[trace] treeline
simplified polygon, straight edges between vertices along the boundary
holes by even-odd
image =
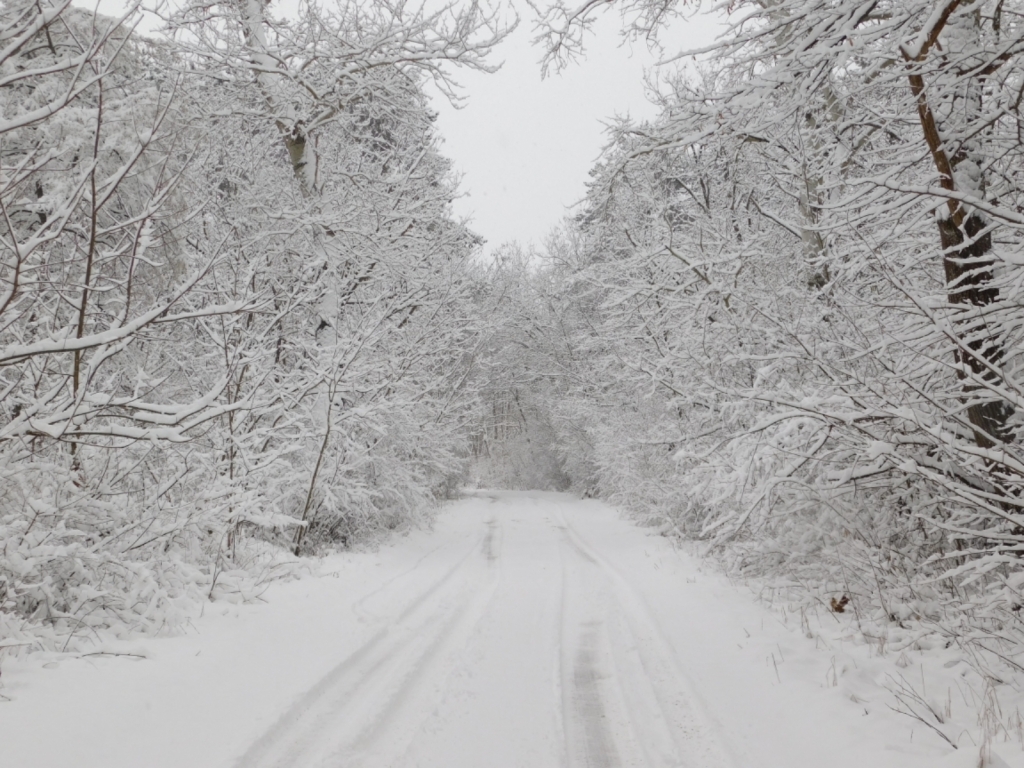
[[[13,0],[0,7],[0,637],[7,646],[67,648],[108,631],[157,631],[182,621],[197,598],[247,595],[291,553],[308,553],[413,520],[460,481],[476,401],[464,384],[483,331],[483,274],[469,261],[480,240],[450,213],[455,189],[449,163],[439,152],[424,87],[428,80],[450,92],[449,65],[487,68],[483,58],[502,33],[478,8],[410,11],[400,3],[342,3],[331,11],[305,3],[286,19],[259,2],[179,3],[151,38],[137,33],[139,7],[114,20],[78,9],[65,0]]]

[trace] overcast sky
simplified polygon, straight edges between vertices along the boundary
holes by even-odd
[[[462,177],[462,198],[456,201],[456,214],[472,219],[472,228],[488,241],[488,251],[509,240],[540,245],[546,235],[584,194],[588,174],[607,139],[603,123],[617,113],[638,118],[653,117],[656,111],[645,96],[644,75],[659,59],[643,42],[621,45],[617,14],[608,14],[597,26],[597,33],[589,38],[586,57],[542,81],[539,63],[541,51],[531,45],[532,19],[526,7],[518,30],[496,50],[495,60],[506,62],[497,74],[459,71],[456,79],[465,86],[466,105],[456,110],[438,95],[434,100],[444,153],[453,160]],[[667,36],[666,52],[702,47],[712,41],[717,31],[716,24],[705,15],[675,23]]]

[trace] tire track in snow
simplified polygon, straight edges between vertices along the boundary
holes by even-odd
[[[602,680],[605,676],[600,672],[599,647],[599,633],[601,628],[599,622],[589,622],[584,625],[578,648],[573,659],[572,680],[573,713],[578,720],[580,742],[576,749],[576,755],[582,757],[586,765],[596,768],[613,768],[621,764],[613,737],[607,726],[608,717],[602,692]]]
[[[565,743],[565,762],[569,767],[584,766],[591,768],[617,768],[620,763],[614,739],[608,729],[608,718],[605,709],[606,696],[602,692],[603,681],[600,636],[602,613],[599,597],[583,586],[588,579],[582,579],[578,554],[566,549],[563,542],[559,549],[561,565],[561,596],[560,600],[561,626],[559,639],[561,664],[560,677],[562,702],[562,730]],[[564,526],[556,525],[564,533]]]
[[[493,518],[487,530],[451,568],[405,605],[396,616],[301,696],[276,723],[235,762],[236,768],[293,768],[388,766],[400,756],[415,727],[403,728],[403,721],[417,716],[417,707],[434,682],[443,681],[451,667],[453,655],[486,611],[497,584],[500,533]],[[415,576],[416,566],[402,575]]]
[[[643,765],[652,768],[726,768],[733,764],[712,729],[697,709],[700,704],[676,656],[644,600],[609,562],[591,549],[559,511],[557,527],[561,529],[568,552],[585,576],[575,580],[586,584],[591,596],[579,595],[567,601],[589,606],[589,618],[576,617],[575,641],[578,645],[576,662],[582,669],[593,668],[568,682],[568,699],[576,701],[574,706],[566,706],[566,719],[576,718],[576,725],[566,722],[567,750],[569,766],[596,766]],[[599,594],[605,601],[598,612],[594,606]],[[603,644],[605,658],[597,651]]]

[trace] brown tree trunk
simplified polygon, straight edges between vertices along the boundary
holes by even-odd
[[[1003,354],[1002,341],[986,324],[983,310],[999,301],[999,291],[993,284],[995,259],[992,255],[992,238],[983,219],[975,213],[970,213],[952,194],[945,203],[949,214],[940,218],[939,227],[948,302],[954,305],[967,305],[953,323],[960,341],[955,352],[959,377],[962,381],[967,414],[976,444],[983,448],[992,448],[998,443],[1012,440],[1007,424],[1014,412],[1012,406],[978,381],[995,384],[999,383]],[[925,81],[920,68],[962,0],[944,0],[944,5],[916,56],[910,56],[904,49],[903,54],[909,68],[908,81],[916,102],[922,132],[937,171],[941,188],[956,192],[955,170],[966,157],[966,147],[961,147],[957,155],[951,156],[930,103]]]

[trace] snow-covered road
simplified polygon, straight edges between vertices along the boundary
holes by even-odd
[[[482,510],[475,504],[464,528],[473,534],[419,562],[355,605],[356,612],[376,632],[293,705],[237,762],[246,768],[289,766],[502,766],[684,766],[715,768],[728,765],[726,754],[697,711],[672,650],[642,599],[615,568],[584,539],[565,505],[545,499],[493,496]]]
[[[0,765],[12,768],[161,768],[277,768],[513,768],[648,766],[696,768],[903,768],[971,765],[973,757],[951,749],[877,703],[850,700],[828,684],[829,655],[723,580],[655,534],[632,526],[604,505],[554,494],[481,492],[444,510],[432,532],[416,532],[376,552],[330,558],[326,576],[275,586],[265,606],[220,607],[196,623],[196,634],[146,643],[142,659],[115,657],[27,661],[4,669],[8,702],[0,705]]]

